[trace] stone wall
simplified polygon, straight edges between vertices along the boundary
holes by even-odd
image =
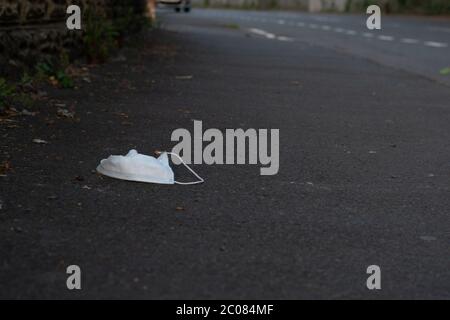
[[[41,57],[49,55],[58,55],[65,49],[71,51],[81,48],[82,31],[69,31],[66,27],[66,11],[68,6],[74,4],[79,5],[85,13],[88,8],[95,8],[96,12],[107,17],[112,18],[119,16],[130,9],[134,9],[136,13],[144,13],[146,0],[78,0],[0,0],[0,72],[4,73],[8,65],[20,65],[33,63]]]

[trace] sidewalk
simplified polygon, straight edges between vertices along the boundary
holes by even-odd
[[[9,159],[10,168],[0,180],[0,278],[2,298],[121,298],[188,299],[209,298],[232,299],[397,298],[448,298],[450,278],[448,267],[448,172],[450,164],[449,89],[424,78],[371,63],[363,59],[302,43],[271,42],[246,35],[243,31],[210,24],[207,20],[184,21],[180,19],[166,20],[179,31],[158,31],[141,47],[127,50],[113,62],[90,70],[89,82],[83,82],[78,90],[47,92],[56,102],[42,107],[40,114],[17,119],[17,128],[0,127],[2,160]],[[169,186],[129,183],[99,176],[94,171],[100,160],[111,154],[123,154],[133,148],[147,154],[171,148],[170,135],[175,128],[192,129],[192,120],[201,120],[208,128],[279,128],[281,136],[280,173],[273,177],[260,177],[259,166],[194,166],[207,183],[195,187]],[[383,265],[383,291],[373,293],[365,289],[366,267],[373,264]],[[83,291],[70,293],[65,287],[65,267],[78,264],[83,271]],[[75,114],[73,119],[57,115],[58,103]],[[48,144],[34,144],[33,139],[44,139]],[[182,176],[183,168],[174,168]]]

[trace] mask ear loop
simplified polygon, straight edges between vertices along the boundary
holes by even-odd
[[[176,184],[183,185],[194,185],[204,183],[204,179],[198,175],[195,171],[188,166],[178,154],[170,152],[168,152],[166,153],[175,156],[194,176],[198,178],[198,181],[194,182],[186,182],[188,183],[179,182],[175,181]]]

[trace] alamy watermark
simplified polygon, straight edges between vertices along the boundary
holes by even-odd
[[[66,11],[67,15],[69,15],[66,21],[66,25],[68,30],[82,30],[81,22],[82,16],[81,12],[81,8],[77,5],[68,6]],[[373,29],[381,30],[381,8],[377,5],[371,5],[367,8],[366,13],[370,15],[366,22],[366,25],[369,30],[375,30]]]
[[[264,167],[260,169],[260,175],[276,175],[279,170],[279,129],[248,129],[244,131],[243,129],[225,129],[224,132],[214,128],[203,131],[203,125],[202,121],[194,121],[193,133],[186,129],[176,129],[172,134],[171,141],[179,143],[173,148],[172,152],[177,154],[188,164],[226,165],[243,164],[260,165]],[[179,159],[173,158],[174,164],[180,164]]]
[[[369,274],[370,275],[366,281],[366,285],[369,290],[381,290],[381,268],[377,265],[372,265],[367,268],[367,274]]]
[[[81,25],[81,8],[77,5],[70,5],[69,7],[68,5],[66,12],[69,16],[66,21],[66,25],[68,30],[81,30],[82,26]]]
[[[66,281],[66,285],[69,290],[81,290],[81,268],[77,265],[71,265],[67,267],[66,272],[69,276]]]
[[[377,5],[372,5],[367,8],[366,13],[370,15],[367,20],[366,25],[369,30],[380,30],[381,28],[381,8]]]

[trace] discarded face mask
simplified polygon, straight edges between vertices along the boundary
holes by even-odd
[[[110,177],[123,180],[139,182],[162,184],[171,184],[190,185],[203,183],[205,181],[180,158],[177,154],[168,152],[162,152],[158,158],[140,154],[135,150],[131,150],[126,156],[111,156],[107,159],[102,160],[96,170],[101,174]],[[198,180],[194,182],[181,182],[175,181],[174,173],[169,164],[168,153],[178,158],[181,162]]]

